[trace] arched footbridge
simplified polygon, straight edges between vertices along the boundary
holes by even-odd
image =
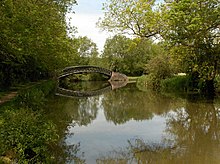
[[[108,78],[109,76],[109,81],[126,81],[128,80],[126,75],[116,72],[114,72],[110,70],[100,67],[94,66],[93,66],[70,66],[72,67],[67,67],[61,71],[58,77],[59,79],[62,78],[66,77],[73,74],[90,73],[99,73],[107,76]]]
[[[82,91],[78,91],[61,88],[58,86],[56,94],[61,96],[70,97],[87,97],[99,95],[112,90],[122,87],[126,85],[128,81],[128,79],[126,75],[103,68],[95,66],[71,66],[73,67],[68,67],[62,70],[59,75],[58,78],[58,80],[69,76],[73,74],[92,73],[99,73],[104,75],[108,77],[109,78],[108,81],[109,83],[105,87],[97,89],[98,90]]]

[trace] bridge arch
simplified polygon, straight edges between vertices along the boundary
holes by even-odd
[[[95,66],[91,66],[87,65],[88,66],[75,66],[67,67],[61,71],[58,77],[58,79],[66,77],[73,74],[88,73],[99,73],[107,76],[108,78],[109,76],[109,81],[126,81],[128,80],[126,75],[116,72],[114,72],[105,68]]]
[[[59,78],[63,78],[73,74],[88,73],[99,73],[105,75],[110,78],[111,78],[112,74],[112,71],[101,67],[93,66],[70,66],[72,67],[67,67],[60,72],[62,73],[60,73],[58,78],[61,79]]]

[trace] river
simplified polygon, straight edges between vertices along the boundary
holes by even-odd
[[[75,149],[70,154],[74,155],[74,159],[70,159],[65,163],[86,163],[90,164],[101,163],[185,163],[189,164],[216,163],[220,163],[220,98],[207,99],[197,95],[188,95],[182,96],[164,95],[143,89],[137,88],[135,84],[128,84],[127,86],[112,90],[105,90],[100,93],[96,92],[96,94],[85,97],[80,93],[78,97],[70,96],[65,97],[58,95],[49,100],[47,105],[49,117],[56,121],[61,133],[63,133],[62,143],[66,145],[77,145],[77,154]],[[77,86],[77,89],[83,87],[87,89],[92,88],[96,90],[97,86],[106,87],[106,84],[88,83],[84,83]]]

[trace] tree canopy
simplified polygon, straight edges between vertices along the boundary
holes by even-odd
[[[159,31],[159,25],[158,27],[159,20],[158,13],[156,9],[154,8],[155,4],[155,0],[147,0],[149,1],[143,0],[110,0],[109,2],[105,3],[103,9],[105,10],[105,14],[104,19],[100,19],[98,23],[99,26],[105,30],[117,32],[119,32],[122,34],[128,34],[143,37],[148,37],[155,36]]]
[[[51,0],[40,0],[36,1],[28,0],[2,0],[0,3],[0,16],[1,14],[0,23],[0,86],[9,86],[20,81],[36,80],[44,77],[48,77],[48,75],[53,73],[56,69],[61,67],[68,63],[75,52],[71,42],[67,35],[67,29],[68,27],[66,23],[65,15],[68,11],[68,5],[77,3],[73,0],[61,0],[57,1]]]
[[[103,61],[104,59],[105,66],[112,70],[124,73],[127,75],[138,76],[143,75],[144,71],[145,64],[153,57],[157,55],[160,48],[160,46],[152,43],[152,41],[150,41],[145,38],[136,38],[132,39],[122,35],[115,35],[114,37],[110,38],[107,39],[104,48],[102,55]]]
[[[163,37],[168,44],[171,48],[172,52],[176,53],[176,58],[180,59],[180,60],[186,67],[186,71],[191,73],[196,72],[201,80],[213,80],[218,72],[220,63],[220,11],[219,0],[212,0],[208,1],[202,0],[197,1],[191,0],[183,0],[181,1],[173,1],[166,4],[162,6],[163,24],[163,30],[161,33]]]

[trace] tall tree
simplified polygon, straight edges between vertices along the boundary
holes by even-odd
[[[80,37],[74,39],[76,43],[75,46],[76,50],[77,48],[78,59],[77,64],[82,65],[96,65],[96,62],[95,62],[98,58],[98,49],[96,43],[95,44],[92,40],[85,36],[84,37],[80,36]]]
[[[192,75],[193,82],[197,81],[197,83],[203,84],[202,88],[206,91],[210,91],[214,89],[213,83],[216,76],[219,72],[220,68],[220,9],[219,0],[185,0],[177,1],[179,0],[174,0],[164,4],[162,8],[163,22],[163,30],[161,34],[165,40],[171,48],[171,51],[175,54],[175,58],[182,62],[187,72]]]
[[[65,16],[66,12],[68,12],[68,5],[76,3],[74,0],[61,0],[57,1],[51,0],[40,0],[36,1],[30,0],[2,0],[0,3],[0,75],[0,86],[12,85],[14,83],[27,80],[35,80],[47,76],[53,72],[58,68],[64,66],[74,52],[67,35],[67,26]]]
[[[127,36],[119,35],[115,35],[114,37],[110,38],[107,39],[105,44],[104,49],[102,56],[102,57],[106,64],[104,65],[110,69],[124,73],[127,75],[137,76],[143,74],[145,65],[149,60],[150,59],[158,54],[158,52],[159,46],[152,43],[152,42],[145,38],[136,38],[132,39],[125,37]]]
[[[153,8],[155,4],[155,0],[111,0],[107,3],[105,3],[103,9],[105,10],[105,14],[104,18],[99,20],[98,25],[105,30],[117,32],[124,34],[126,33],[127,34],[134,35],[142,37],[150,37],[154,36],[158,33],[160,28],[159,24],[158,13],[155,7],[153,10]]]
[[[219,0],[175,0],[165,1],[161,8],[156,8],[154,0],[134,0],[109,0],[109,2],[104,5],[105,15],[103,19],[98,22],[99,26],[105,30],[132,34],[143,38],[148,38],[154,36],[161,36],[161,39],[167,43],[169,52],[174,55],[174,61],[179,61],[181,62],[180,66],[184,66],[185,71],[190,74],[193,84],[203,90],[208,92],[213,91],[214,87],[213,83],[215,78],[219,73],[220,67],[220,9]]]

